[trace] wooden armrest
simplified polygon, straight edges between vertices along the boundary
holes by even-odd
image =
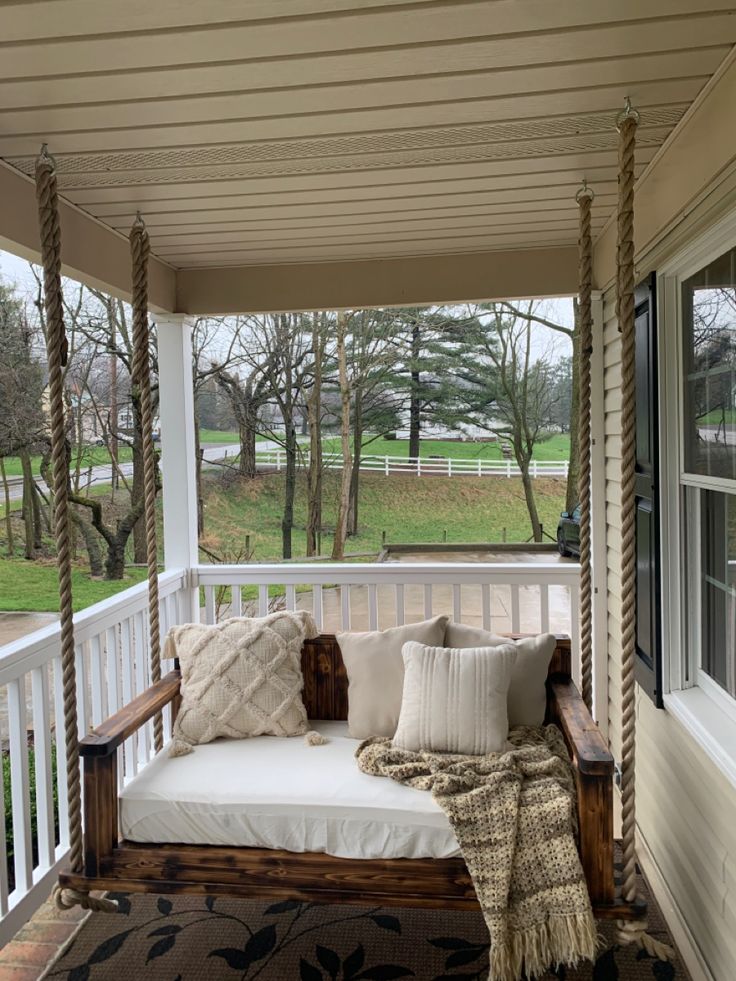
[[[109,756],[132,734],[160,711],[178,695],[180,687],[180,671],[172,671],[102,723],[80,741],[80,755],[84,757]]]
[[[593,720],[580,694],[572,682],[551,682],[550,712],[553,721],[557,723],[562,730],[576,766],[581,773],[613,776],[614,760],[596,724]]]

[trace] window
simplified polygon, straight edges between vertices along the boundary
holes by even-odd
[[[683,590],[688,619],[691,655],[697,653],[699,663],[693,664],[732,697],[736,697],[736,249],[729,250],[682,283],[682,366],[681,375],[682,409],[681,456],[683,465],[685,542]]]

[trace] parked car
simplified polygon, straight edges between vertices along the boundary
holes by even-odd
[[[562,557],[573,556],[579,557],[580,553],[580,507],[578,504],[572,512],[563,511],[558,525],[557,534],[558,551]]]

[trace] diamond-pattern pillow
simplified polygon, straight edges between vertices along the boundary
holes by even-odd
[[[307,714],[301,695],[303,684],[300,653],[304,639],[318,634],[310,614],[300,611],[275,613],[263,618],[232,618],[215,625],[190,624],[172,628],[167,637],[164,657],[178,657],[182,673],[181,706],[175,723],[170,755],[177,756],[191,752],[193,745],[207,743],[220,737],[240,739],[261,735],[289,736],[302,735],[308,731]]]

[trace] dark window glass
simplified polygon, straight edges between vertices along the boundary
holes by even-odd
[[[736,479],[736,248],[725,254],[685,282],[682,295],[683,327],[684,460],[686,471],[694,474],[732,479]]]
[[[736,694],[736,496],[714,491],[701,491],[701,541],[703,657],[702,665],[707,674],[732,695]]]

